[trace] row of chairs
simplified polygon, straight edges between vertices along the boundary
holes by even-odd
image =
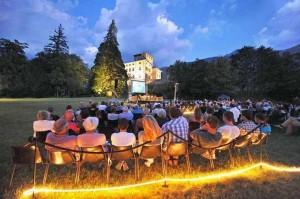
[[[95,152],[104,152],[103,147],[102,146],[81,148],[82,153],[78,154],[67,151],[47,151],[47,158],[43,158],[38,147],[35,151],[35,145],[30,145],[26,147],[12,147],[13,151],[12,157],[13,163],[13,169],[10,181],[10,187],[12,184],[17,164],[46,164],[43,181],[44,185],[47,180],[50,165],[57,165],[57,166],[74,164],[76,166],[75,183],[78,183],[80,179],[81,168],[85,163],[99,164],[104,162],[106,167],[106,177],[107,183],[109,183],[111,174],[110,167],[112,161],[119,161],[132,160],[134,161],[135,179],[136,181],[140,179],[139,163],[141,159],[157,158],[161,159],[162,174],[163,176],[167,175],[167,165],[163,157],[165,154],[171,156],[181,156],[185,158],[186,165],[188,173],[191,171],[190,154],[193,150],[188,143],[181,142],[179,143],[170,143],[165,152],[162,149],[162,145],[142,145],[140,154],[135,153],[131,146],[111,146],[111,150],[110,153],[102,154],[95,154],[83,153],[84,151]],[[232,154],[232,150],[246,148],[249,160],[252,161],[252,156],[250,151],[250,147],[260,145],[260,158],[262,161],[263,146],[267,140],[267,136],[261,133],[258,140],[253,142],[250,135],[229,145],[228,145],[215,149],[221,151],[228,151],[231,163],[234,165],[234,158]],[[213,151],[209,149],[210,159],[209,157],[210,168],[214,170],[214,162]],[[228,143],[228,140],[224,140],[221,145]],[[123,152],[117,152],[115,151],[122,151]]]

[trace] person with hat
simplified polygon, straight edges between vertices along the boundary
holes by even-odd
[[[68,133],[69,128],[68,126],[68,122],[63,118],[61,118],[56,121],[55,122],[53,126],[52,132],[47,135],[46,139],[46,143],[47,143],[61,147],[67,148],[70,149],[76,149],[77,143],[77,137],[75,136],[69,136]],[[54,151],[60,151],[60,149],[46,145],[45,147],[47,150]]]
[[[85,130],[85,133],[77,136],[77,143],[79,147],[90,147],[101,146],[105,144],[106,142],[106,138],[104,134],[101,134],[97,132],[97,128],[99,123],[99,119],[96,117],[87,117],[83,122],[83,126]]]

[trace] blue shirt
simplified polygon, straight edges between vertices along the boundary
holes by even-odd
[[[271,134],[271,126],[269,124],[265,124],[261,126],[260,129],[261,132],[266,134],[269,135]]]

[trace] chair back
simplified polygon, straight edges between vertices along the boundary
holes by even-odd
[[[111,160],[125,160],[135,158],[134,151],[133,153],[132,146],[116,146],[112,145],[111,148]],[[115,151],[119,151],[121,150],[125,150],[127,151],[119,152],[113,152]]]
[[[52,132],[49,130],[47,131],[40,131],[36,132],[36,136],[38,141],[43,142],[45,142],[46,138],[48,134],[48,133]]]
[[[237,148],[243,148],[249,145],[252,137],[252,134],[249,134],[245,136],[238,138],[240,137],[236,138],[235,144],[234,142],[234,147]]]
[[[42,163],[42,160],[39,148],[36,149],[36,158],[34,158],[35,154],[35,147],[34,145],[31,145],[27,146],[12,146],[12,159],[14,164],[27,164]]]
[[[76,159],[75,160],[75,155],[68,151],[48,151],[48,159],[50,164],[59,165],[64,165],[74,163]]]
[[[81,156],[81,160],[82,162],[86,162],[93,163],[98,162],[105,159],[105,154],[96,154],[82,153]],[[104,152],[103,148],[100,144],[100,146],[90,147],[81,147],[81,151],[84,152]]]
[[[170,143],[167,148],[167,154],[171,156],[177,156],[186,155],[188,152],[188,147],[187,143],[182,142],[180,143]]]
[[[217,150],[228,150],[232,145],[233,144],[229,144],[228,143],[232,142],[233,139],[229,138],[222,138],[220,145],[219,144],[220,147],[217,148]],[[226,146],[223,146],[221,145],[225,145]],[[226,145],[227,143],[228,145]]]
[[[267,142],[267,134],[261,133],[259,134],[257,139],[250,144],[255,145],[266,144]]]
[[[142,146],[141,153],[140,152],[140,157],[145,158],[155,158],[161,156],[162,152],[162,148],[160,144],[155,144],[157,145],[146,145]]]

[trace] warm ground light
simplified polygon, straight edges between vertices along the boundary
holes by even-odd
[[[123,174],[118,172],[113,171],[111,178],[112,184],[106,186],[105,175],[95,167],[89,167],[88,165],[82,169],[81,181],[76,187],[73,183],[74,179],[74,168],[63,168],[59,169],[54,167],[50,169],[48,182],[46,188],[57,191],[57,193],[43,193],[41,180],[44,170],[44,166],[38,166],[37,175],[37,194],[38,198],[144,198],[228,198],[232,199],[241,198],[300,198],[300,192],[299,188],[300,180],[300,173],[289,173],[292,171],[298,172],[300,164],[300,153],[299,136],[288,137],[283,135],[275,128],[270,138],[267,147],[269,154],[269,160],[265,160],[272,165],[276,165],[276,167],[270,167],[263,165],[261,170],[259,165],[252,165],[254,168],[247,171],[249,164],[245,160],[241,160],[241,167],[229,168],[228,159],[227,154],[221,155],[219,159],[216,163],[217,168],[213,173],[208,170],[207,161],[200,159],[197,155],[191,154],[192,168],[192,174],[188,176],[185,170],[185,163],[176,168],[170,168],[167,175],[174,180],[168,179],[168,188],[162,188],[163,181],[161,174],[161,170],[160,162],[156,162],[150,169],[141,165],[141,183],[158,180],[145,186],[133,185],[135,188],[124,188],[123,185],[129,185],[134,184],[134,172],[132,170]],[[77,107],[80,101],[88,102],[91,98],[69,98],[61,99],[50,98],[46,99],[0,99],[0,123],[1,129],[0,138],[1,142],[0,149],[3,153],[0,156],[0,170],[2,174],[0,177],[0,198],[19,198],[23,196],[24,191],[29,190],[28,195],[32,186],[32,169],[27,167],[18,167],[13,185],[11,190],[7,189],[11,170],[10,151],[10,146],[15,145],[20,145],[26,143],[27,137],[32,134],[32,122],[35,118],[37,110],[53,106],[59,115],[61,114],[67,104]],[[99,191],[80,193],[73,191],[79,189],[99,189]],[[239,169],[246,169],[245,173],[235,175],[231,175],[231,172],[239,171]],[[102,191],[108,187],[120,187],[112,191]],[[58,191],[61,189],[71,189],[70,193],[62,193]],[[221,179],[220,173],[225,175]],[[99,98],[92,99],[99,101]]]

